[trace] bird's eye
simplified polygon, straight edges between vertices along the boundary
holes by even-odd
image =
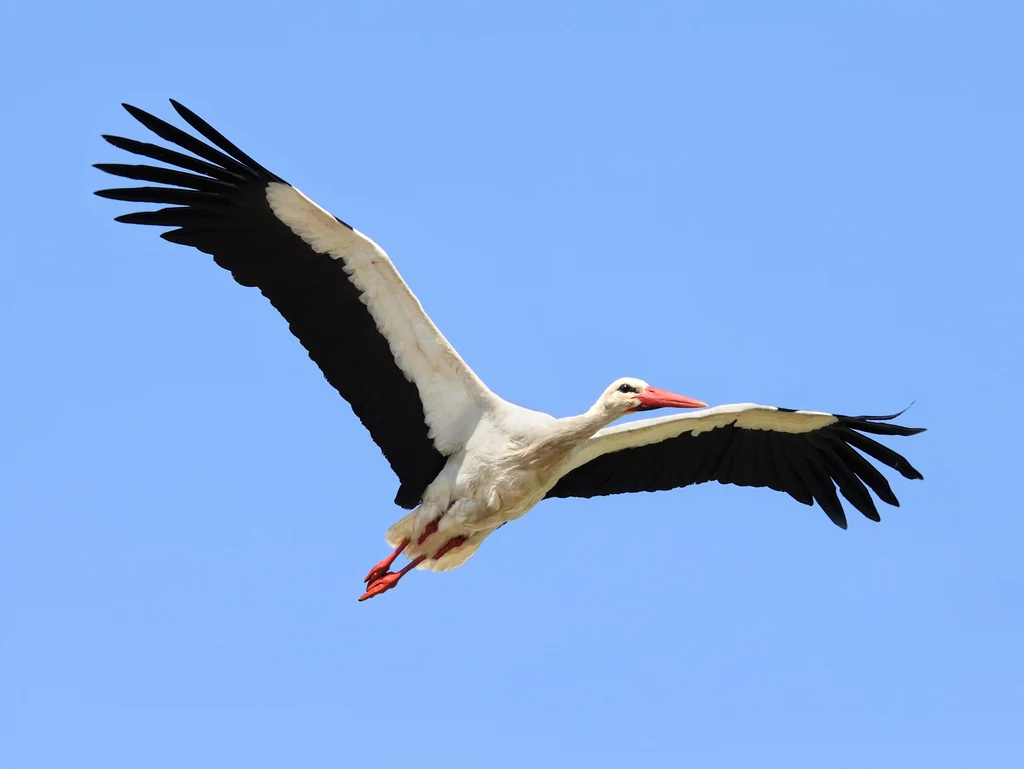
[[[628,384],[622,384],[618,389],[619,392],[624,393],[633,393],[638,392],[636,388]]]

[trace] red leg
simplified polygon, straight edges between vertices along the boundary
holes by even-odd
[[[394,550],[389,556],[383,559],[371,569],[364,580],[365,583],[369,584],[380,578],[386,574],[396,559],[410,543],[406,537]]]
[[[391,567],[397,558],[409,544],[409,539],[405,538],[391,554],[373,567],[364,579],[364,583],[370,584],[383,577]],[[438,530],[438,519],[428,524],[423,533],[418,539],[417,544],[422,544],[432,535]]]
[[[437,519],[428,524],[423,533],[418,540],[417,544],[421,545],[432,535],[437,532],[439,519]]]
[[[404,575],[417,566],[427,557],[422,555],[409,563],[400,572],[389,572],[369,584],[366,591],[358,600],[363,601],[387,591],[393,588]]]
[[[426,555],[421,555],[409,563],[400,572],[388,572],[376,578],[367,585],[367,590],[358,600],[363,601],[392,589],[402,577],[421,563],[426,559]],[[451,550],[463,544],[466,540],[466,536],[458,536],[451,539],[440,549],[434,554],[433,559],[438,560]],[[390,558],[392,562],[400,550],[399,548]],[[404,548],[405,544],[400,547]]]
[[[460,546],[468,539],[464,536],[458,536],[451,539],[439,550],[434,554],[433,559],[436,561],[440,559],[451,550]]]

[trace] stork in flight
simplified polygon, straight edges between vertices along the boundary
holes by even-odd
[[[126,138],[103,136],[113,146],[166,165],[96,164],[104,172],[157,185],[102,190],[95,194],[115,200],[163,205],[160,209],[118,216],[116,221],[170,227],[160,237],[207,253],[241,285],[257,287],[287,320],[291,330],[370,433],[401,482],[394,502],[410,512],[387,529],[386,540],[394,551],[369,571],[361,601],[389,590],[412,568],[446,571],[464,564],[487,536],[549,497],[590,497],[643,491],[666,490],[707,482],[772,488],[810,506],[816,501],[836,526],[848,526],[839,494],[871,521],[881,520],[870,492],[891,506],[899,504],[886,479],[868,457],[913,480],[923,477],[906,459],[869,436],[909,436],[923,431],[891,423],[897,416],[848,416],[744,403],[714,407],[628,377],[613,382],[584,414],[560,419],[507,402],[489,389],[472,371],[429,318],[382,248],[253,160],[194,113],[172,99],[176,113],[206,141],[128,104],[124,108],[155,135],[191,154]],[[628,412],[675,407],[701,410],[608,426]],[[389,571],[400,553],[410,560],[400,571]]]

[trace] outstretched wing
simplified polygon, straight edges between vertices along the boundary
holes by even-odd
[[[924,430],[890,423],[898,415],[853,417],[748,404],[734,404],[693,412],[639,421],[603,429],[583,445],[547,497],[588,497],[643,491],[667,490],[715,480],[724,484],[763,487],[785,492],[807,506],[817,502],[835,524],[846,529],[847,520],[836,490],[854,507],[873,521],[881,520],[868,488],[886,504],[900,505],[885,477],[864,455],[894,469],[909,480],[923,477],[905,458],[868,436],[873,435],[911,436]]]
[[[383,452],[402,483],[395,502],[408,509],[415,506],[450,454],[461,446],[484,409],[495,398],[434,325],[380,246],[315,204],[295,188],[254,161],[194,113],[172,100],[173,108],[206,142],[136,108],[124,104],[127,111],[154,134],[192,154],[116,136],[103,137],[113,146],[167,165],[97,164],[96,168],[116,176],[160,185],[101,190],[95,194],[105,198],[168,206],[117,217],[120,222],[171,227],[160,236],[171,242],[191,246],[210,255],[242,285],[258,287],[282,315],[331,385],[346,399]]]

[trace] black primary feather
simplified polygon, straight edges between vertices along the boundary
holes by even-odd
[[[401,482],[395,503],[410,510],[447,461],[430,438],[417,388],[396,365],[387,339],[382,336],[345,271],[343,261],[315,252],[272,213],[267,198],[268,184],[287,182],[262,166],[191,111],[172,100],[173,108],[206,142],[136,107],[124,105],[126,110],[153,134],[187,152],[107,134],[103,138],[114,147],[171,167],[102,162],[95,167],[116,177],[144,182],[144,186],[100,190],[96,194],[104,198],[163,206],[156,209],[117,216],[119,222],[172,228],[160,235],[163,239],[208,253],[242,285],[258,287],[289,323],[290,328],[328,380],[350,404],[384,454]]]
[[[900,505],[885,477],[863,454],[899,472],[906,478],[919,479],[923,476],[901,455],[865,435],[908,436],[922,432],[924,428],[911,428],[891,423],[904,412],[885,416],[836,416],[836,423],[805,433],[787,433],[740,428],[733,422],[697,434],[685,433],[663,441],[601,455],[564,475],[546,497],[589,497],[631,492],[666,490],[715,480],[724,484],[770,488],[787,493],[797,501],[809,506],[816,502],[836,525],[846,529],[847,521],[840,496],[870,520],[881,521],[871,493],[889,505]],[[656,482],[651,482],[651,466],[659,468]]]

